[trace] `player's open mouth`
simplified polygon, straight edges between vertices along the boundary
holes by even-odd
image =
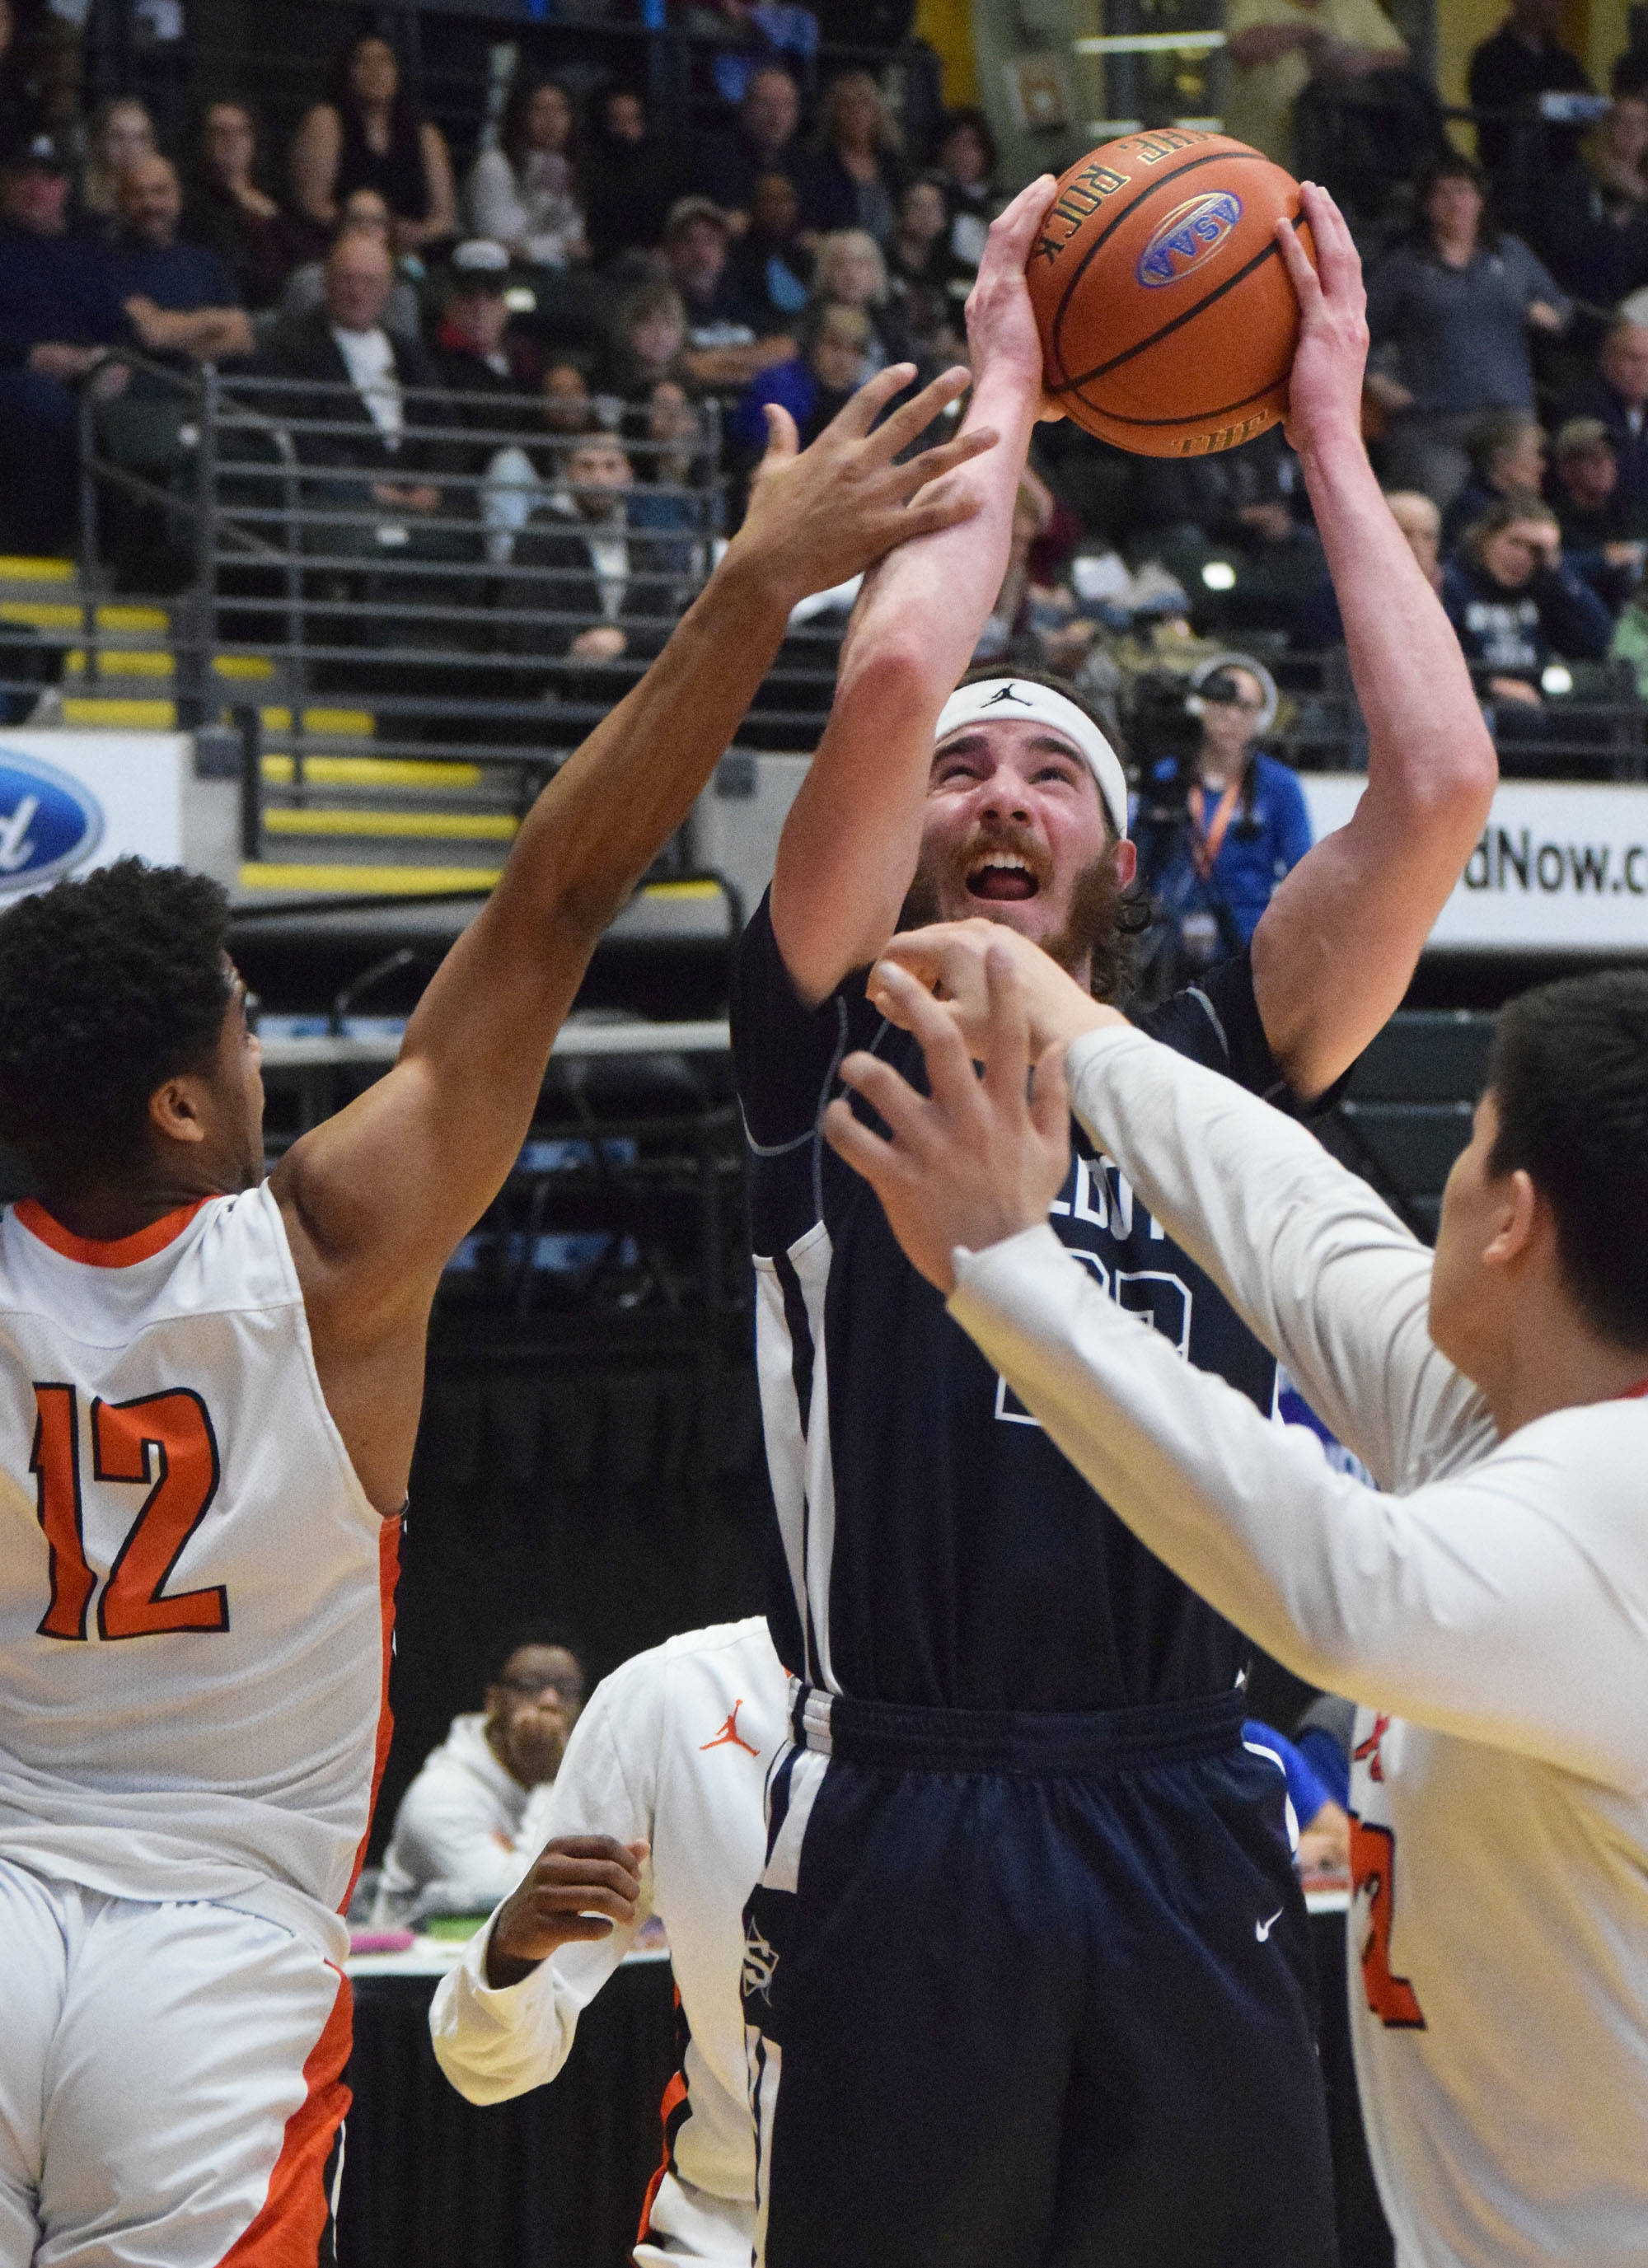
[[[967,873],[965,886],[970,895],[992,902],[1008,902],[1025,901],[1038,894],[1039,881],[1025,858],[1012,851],[993,850],[975,862]]]

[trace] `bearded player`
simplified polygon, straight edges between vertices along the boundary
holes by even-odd
[[[787,1577],[771,1607],[778,1653],[798,1674],[790,1748],[773,1770],[766,1869],[747,1910],[746,2007],[760,2153],[758,2236],[772,2268],[1318,2267],[1333,2258],[1332,2205],[1306,1935],[1275,1764],[1242,1746],[1244,1639],[1139,1543],[1056,1447],[899,1251],[873,1194],[824,1147],[819,1124],[849,1049],[919,1073],[918,1051],[866,1001],[863,975],[902,920],[985,915],[1038,943],[1101,997],[1120,981],[1120,905],[1134,868],[1121,767],[1091,718],[1057,689],[1004,674],[957,687],[998,590],[1043,372],[1022,266],[1048,191],[1038,184],[997,221],[969,313],[979,416],[1004,437],[979,476],[987,502],[966,530],[907,547],[871,578],[851,629],[829,728],[783,831],[772,887],[743,941],[734,991],[735,1055],[750,1143],[763,1405]],[[1286,237],[1303,321],[1289,416],[1337,591],[1371,750],[1368,789],[1350,824],[1317,846],[1280,887],[1246,953],[1142,1020],[1159,1039],[1256,1090],[1309,1104],[1334,1083],[1401,998],[1423,941],[1487,816],[1496,765],[1456,640],[1378,490],[1356,423],[1366,340],[1359,262],[1332,202],[1305,189],[1321,279]],[[1051,1226],[1105,1294],[1270,1413],[1275,1362],[1080,1131]]]
[[[258,1052],[227,952],[225,896],[205,879],[128,861],[14,907],[0,922],[0,1130],[26,1160],[36,1193],[0,1225],[0,2264],[69,2268],[297,2268],[330,2255],[327,2169],[344,2106],[351,1996],[336,1963],[390,1727],[385,1701],[398,1531],[419,1414],[427,1318],[445,1261],[504,1182],[534,1115],[551,1046],[602,930],[703,784],[776,652],[794,600],[973,509],[966,490],[907,502],[944,460],[899,468],[892,457],[966,381],[955,372],[870,436],[870,423],[913,373],[904,365],[872,383],[803,456],[781,411],[743,529],[650,672],[560,771],[525,821],[499,886],[427,987],[392,1071],[263,1175]],[[956,466],[980,445],[965,438],[943,453]]]

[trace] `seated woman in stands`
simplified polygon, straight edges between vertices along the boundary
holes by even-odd
[[[295,200],[306,217],[329,232],[336,227],[344,200],[357,188],[372,188],[382,196],[391,216],[396,251],[405,254],[451,238],[456,231],[456,211],[450,158],[440,129],[424,117],[405,83],[393,48],[380,35],[358,37],[338,59],[331,95],[307,112],[293,140],[291,162]]]
[[[661,379],[684,380],[683,360],[687,338],[687,318],[682,297],[670,284],[640,284],[620,302],[600,376],[600,389],[633,403],[646,401]]]
[[[93,113],[88,128],[86,156],[79,186],[78,202],[83,214],[93,219],[113,222],[118,214],[120,181],[129,165],[159,153],[159,143],[153,122],[144,103],[136,97],[118,96],[100,103]]]
[[[847,70],[832,82],[825,94],[815,149],[800,171],[798,180],[802,230],[818,237],[835,230],[864,229],[880,244],[891,233],[901,174],[899,132],[874,77],[865,70]]]
[[[863,229],[845,229],[825,235],[817,246],[813,273],[813,298],[818,304],[860,309],[870,324],[870,340],[864,374],[867,380],[891,363],[911,358],[910,339],[898,306],[891,296],[886,265],[876,239]]]
[[[579,191],[573,151],[576,122],[571,97],[558,81],[522,72],[514,80],[504,114],[498,146],[480,151],[465,188],[469,225],[477,235],[503,244],[516,261],[558,270],[587,256],[584,210]]]

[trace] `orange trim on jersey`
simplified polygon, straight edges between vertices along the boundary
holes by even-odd
[[[647,2239],[651,2232],[652,2213],[664,2178],[671,2169],[673,2151],[669,2124],[671,2115],[688,2097],[688,2086],[684,2074],[677,2070],[669,2080],[661,2100],[660,2117],[664,2131],[663,2152],[661,2162],[652,2176],[646,2193],[636,2241],[638,2244]]]
[[[402,1515],[381,1521],[379,1537],[379,1576],[382,1662],[381,1696],[373,1777],[366,1825],[356,1854],[349,1886],[339,1910],[346,1913],[363,1868],[375,1808],[389,1752],[393,1730],[393,1718],[388,1697]]]
[[[293,2264],[316,2259],[331,2210],[324,2177],[338,2130],[352,2099],[341,2077],[352,2045],[352,1992],[348,1980],[338,1970],[338,1991],[326,2023],[304,2066],[305,2099],[286,2123],[282,2144],[262,2207],[219,2264],[219,2268],[293,2268]]]
[[[128,1267],[156,1256],[179,1237],[209,1199],[203,1197],[126,1237],[107,1241],[82,1238],[64,1228],[33,1198],[19,1199],[12,1207],[13,1215],[26,1230],[60,1256],[87,1265],[109,1269]]]

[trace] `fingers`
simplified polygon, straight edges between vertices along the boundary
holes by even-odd
[[[894,1020],[913,1034],[922,1048],[933,1099],[958,1123],[978,1106],[978,1084],[968,1051],[952,1016],[902,968],[890,963],[883,968],[880,984]],[[868,1089],[861,1088],[897,1133],[901,1131]],[[862,1060],[884,1071],[888,1067],[868,1056]],[[919,1120],[919,1112],[912,1122],[912,1131]]]
[[[981,425],[905,462],[891,466],[883,477],[898,492],[910,496],[939,481],[948,473],[981,455],[997,445],[1000,436],[997,428]]]
[[[877,1057],[860,1049],[848,1056],[839,1070],[843,1082],[869,1104],[891,1130],[895,1141],[907,1145],[919,1145],[928,1102],[898,1071]]]
[[[778,464],[794,458],[799,451],[798,431],[791,413],[780,403],[768,403],[763,407],[768,431],[768,444],[763,460],[763,466]]]
[[[981,281],[987,271],[1015,269],[1022,273],[1031,245],[1056,192],[1057,181],[1052,173],[1045,173],[1031,182],[1007,206],[990,228],[980,273]]]
[[[1299,241],[1294,224],[1283,216],[1276,221],[1275,232],[1279,247],[1303,315],[1319,303],[1323,296],[1322,279]]]
[[[891,364],[853,394],[825,431],[828,435],[861,438],[867,436],[883,410],[917,375],[916,364],[905,362]],[[954,390],[946,399],[954,398]]]
[[[989,1010],[984,1058],[984,1087],[990,1100],[1001,1111],[1015,1115],[1024,1112],[1030,1065],[1026,993],[1007,950],[996,944],[985,954],[985,971]]]
[[[910,401],[900,407],[872,436],[872,446],[876,454],[889,462],[920,435],[941,412],[967,391],[972,376],[965,365],[956,365],[940,374]]]
[[[927,535],[936,534],[973,519],[981,508],[984,499],[977,490],[964,483],[957,483],[928,501],[920,496],[900,510],[889,526],[887,549],[892,549]]]
[[[885,1181],[897,1167],[897,1153],[892,1145],[859,1121],[845,1101],[838,1098],[828,1106],[822,1123],[824,1134],[832,1149],[880,1193]]]

